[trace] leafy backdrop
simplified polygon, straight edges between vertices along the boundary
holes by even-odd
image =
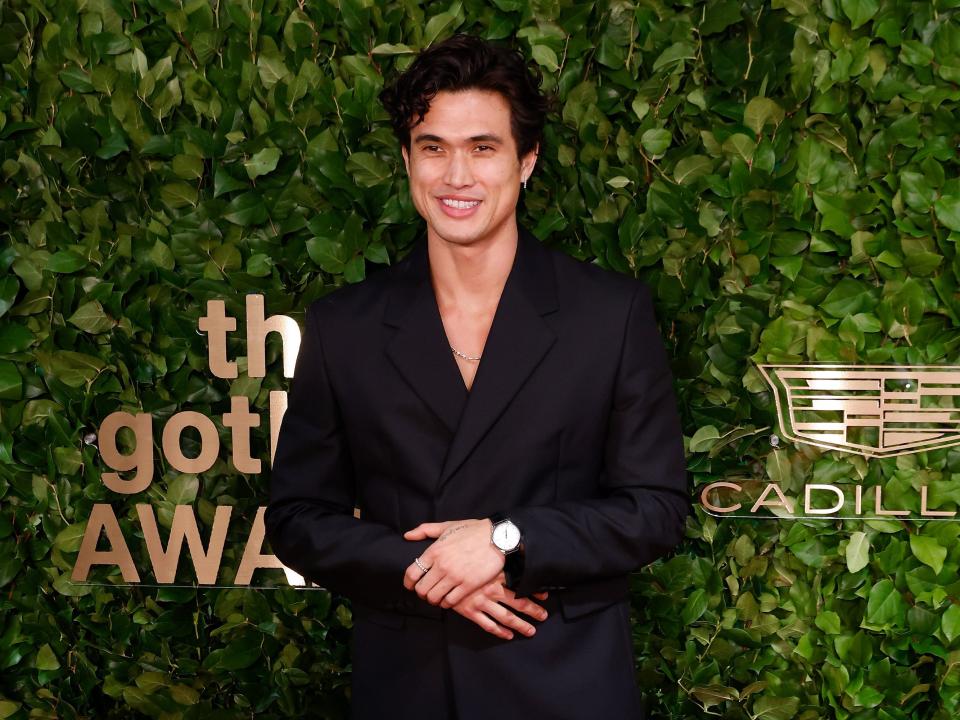
[[[223,458],[197,480],[159,464],[152,488],[129,501],[109,493],[100,481],[96,428],[115,409],[143,408],[158,427],[182,407],[218,418],[241,393],[263,412],[269,390],[286,388],[274,340],[266,379],[245,377],[242,333],[230,340],[242,372],[235,382],[213,379],[196,323],[208,299],[221,299],[241,318],[244,293],[263,293],[270,313],[300,315],[309,301],[400,257],[423,229],[408,198],[399,153],[376,97],[387,76],[411,62],[411,52],[460,30],[511,43],[537,64],[561,101],[520,214],[542,240],[580,258],[644,278],[654,287],[683,410],[694,486],[728,477],[772,478],[794,493],[806,482],[884,484],[891,503],[916,504],[916,486],[930,484],[935,507],[954,507],[960,496],[960,452],[944,450],[869,463],[847,454],[772,444],[772,401],[751,361],[957,363],[960,319],[958,286],[960,38],[957,0],[709,0],[424,2],[355,0],[8,0],[0,7],[0,718],[154,718],[345,717],[349,702],[349,604],[322,591],[116,587],[116,572],[94,588],[67,582],[92,503],[113,502],[140,568],[145,566],[133,502],[192,501],[208,523],[215,504],[230,504],[247,521],[265,494],[269,475],[241,476]],[[716,520],[698,511],[676,556],[636,575],[633,599],[638,672],[654,718],[938,718],[960,714],[960,525],[953,523]],[[253,446],[266,457],[266,422]]]

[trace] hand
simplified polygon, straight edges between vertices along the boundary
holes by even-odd
[[[421,563],[430,569],[426,573],[413,561],[405,571],[403,583],[408,590],[413,590],[424,600],[432,605],[439,605],[446,599],[445,607],[452,607],[474,591],[494,580],[504,567],[504,555],[491,542],[492,522],[486,518],[422,524],[404,534],[405,539],[413,541],[434,538],[438,538],[419,558]]]
[[[504,577],[502,572],[493,581],[472,592],[455,605],[452,609],[488,632],[505,640],[513,639],[512,629],[529,637],[535,633],[535,627],[517,615],[510,608],[539,621],[546,620],[547,612],[540,605],[527,598],[517,598],[514,592],[503,585]],[[547,599],[548,592],[541,592],[533,596],[542,601]]]

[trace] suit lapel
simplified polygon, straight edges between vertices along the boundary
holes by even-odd
[[[386,347],[388,357],[416,393],[453,434],[456,430],[466,401],[467,391],[448,346],[430,278],[426,240],[421,240],[402,262],[405,266],[398,269],[398,277],[392,288],[383,319],[384,323],[398,328]]]
[[[398,329],[386,345],[387,355],[416,393],[453,434],[438,482],[438,490],[456,473],[542,360],[556,339],[553,331],[542,317],[558,309],[554,265],[549,253],[530,232],[520,226],[516,256],[496,310],[471,390],[467,391],[448,344],[431,282],[426,240],[421,240],[403,261],[391,288],[382,322]]]
[[[555,334],[542,316],[556,310],[557,302],[553,262],[548,252],[531,233],[520,227],[516,257],[501,296],[464,411],[447,454],[439,482],[438,491],[458,470],[504,411],[555,342]]]

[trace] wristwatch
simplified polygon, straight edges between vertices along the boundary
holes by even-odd
[[[505,555],[504,571],[506,588],[514,589],[519,582],[524,566],[524,545],[522,532],[513,522],[501,513],[497,512],[490,515],[490,519],[493,525],[491,536],[491,543]]]
[[[522,538],[522,535],[518,527],[510,520],[504,517],[500,513],[496,513],[489,518],[493,524],[491,539],[492,544],[505,555],[511,554],[519,550]]]

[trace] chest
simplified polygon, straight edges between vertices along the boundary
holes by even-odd
[[[470,311],[454,307],[440,309],[440,315],[446,341],[454,358],[465,388],[469,391],[473,385],[495,314],[496,306],[490,306]]]

